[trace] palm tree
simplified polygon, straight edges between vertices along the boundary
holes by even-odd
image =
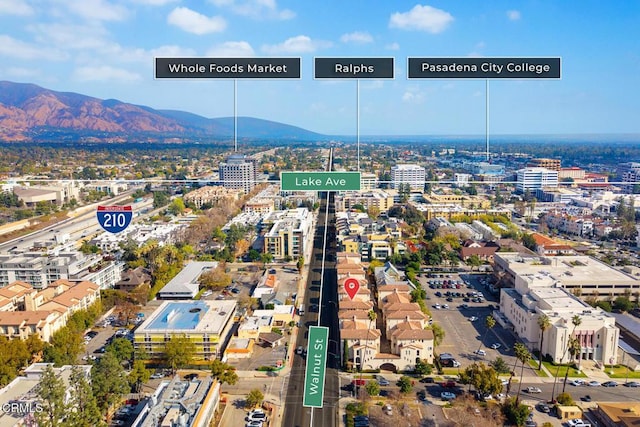
[[[549,318],[546,314],[542,314],[542,315],[538,317],[537,322],[541,332],[540,338],[539,355],[539,365],[538,370],[541,370],[543,355],[542,350],[544,334],[546,330],[550,328],[551,322]]]
[[[518,391],[516,399],[516,405],[519,403],[519,399],[521,391],[522,380],[523,376],[523,372],[525,364],[529,361],[531,357],[530,353],[524,344],[520,343],[515,343],[514,350],[517,361],[518,359],[522,363],[521,368],[520,380],[518,388]]]
[[[477,351],[476,350],[476,354],[478,353],[481,348],[484,341],[488,332],[495,326],[496,322],[495,318],[493,316],[489,315],[485,317],[485,325],[487,329],[486,330],[481,341]]]
[[[575,314],[572,318],[573,329],[569,339],[566,345],[566,350],[565,354],[570,351],[570,346],[572,339],[575,339],[574,334],[577,327],[581,324],[582,320],[580,316]],[[563,386],[563,393],[565,392],[566,384],[568,377],[568,375],[569,369],[567,369],[565,374]],[[578,351],[578,355],[580,355],[581,351],[581,347]],[[580,345],[579,341],[577,345]],[[564,359],[564,354],[563,357]],[[573,358],[572,361],[573,363]]]

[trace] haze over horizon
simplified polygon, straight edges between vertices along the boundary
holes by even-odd
[[[243,57],[293,56],[302,58],[302,79],[284,81],[237,81],[238,115],[286,123],[326,135],[354,135],[356,131],[356,81],[319,81],[313,79],[313,57],[349,57],[390,56],[395,58],[395,79],[360,82],[360,132],[362,136],[461,135],[485,135],[485,82],[481,80],[406,80],[406,58],[412,56],[481,57],[528,57],[553,56],[562,57],[562,80],[533,80],[491,81],[489,85],[489,135],[537,135],[638,134],[640,59],[635,41],[640,37],[640,5],[632,2],[603,7],[597,2],[515,2],[450,4],[439,0],[426,3],[369,1],[366,6],[353,2],[326,1],[321,4],[268,0],[99,0],[0,0],[0,80],[32,83],[57,91],[69,91],[104,99],[113,99],[157,109],[182,110],[210,118],[234,116],[232,80],[153,80],[154,56]]]

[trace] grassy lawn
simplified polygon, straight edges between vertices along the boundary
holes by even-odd
[[[573,378],[586,378],[587,376],[582,372],[577,371],[577,370],[570,366],[564,365],[555,365],[549,362],[543,361],[543,364],[551,374],[553,376],[560,378],[564,378],[565,375],[568,369],[569,370],[568,377]]]
[[[626,366],[618,365],[613,366],[606,366],[604,371],[610,378],[623,379],[627,378],[627,374],[629,379],[640,379],[640,372],[635,372],[632,370],[628,370]]]
[[[536,375],[536,376],[541,377],[548,377],[548,376],[544,370],[538,370],[539,362],[534,360],[529,360],[529,362],[528,362],[530,366]]]

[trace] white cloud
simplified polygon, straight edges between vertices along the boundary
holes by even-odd
[[[385,46],[385,49],[390,50],[399,50],[400,48],[400,47],[399,43],[395,42],[391,43],[390,43]]]
[[[34,12],[33,8],[23,0],[0,0],[0,15],[7,15],[28,16],[33,14]]]
[[[129,83],[139,81],[142,79],[140,75],[124,69],[102,65],[104,66],[86,66],[77,68],[74,73],[74,78],[80,81],[87,82],[91,81],[100,82],[116,81],[120,82]]]
[[[422,93],[418,87],[408,87],[405,91],[402,96],[402,101],[408,103],[418,104],[424,102],[424,97],[425,99],[424,93]]]
[[[245,41],[230,41],[220,44],[216,45],[209,49],[206,54],[207,56],[216,57],[251,57],[255,56],[255,52],[249,43]]]
[[[28,77],[32,78],[41,75],[41,70],[37,69],[26,68],[18,67],[10,67],[3,71],[3,75],[14,77]]]
[[[303,35],[292,37],[279,44],[273,45],[263,45],[262,50],[268,54],[291,54],[310,53],[323,48],[327,48],[331,46],[330,42],[318,40],[314,41],[310,37]]]
[[[340,39],[343,43],[347,43],[364,44],[373,42],[373,37],[367,32],[356,31],[356,32],[349,33],[342,35]]]
[[[176,7],[169,15],[167,19],[168,23],[188,32],[199,35],[209,34],[210,33],[223,31],[226,27],[226,22],[222,17],[216,16],[208,17],[185,7]]]
[[[417,5],[408,12],[403,13],[399,12],[393,13],[390,18],[389,27],[407,30],[423,31],[435,34],[444,31],[454,20],[453,16],[447,12],[427,5]]]
[[[254,19],[267,19],[286,20],[294,18],[296,16],[295,12],[288,9],[279,9],[275,0],[210,0],[210,2],[219,7],[229,8],[234,13]]]
[[[162,6],[167,4],[174,3],[179,1],[181,0],[132,0],[136,3],[154,6]]]
[[[193,57],[197,55],[196,50],[188,48],[183,48],[179,46],[175,45],[166,45],[153,49],[149,52],[152,57]]]
[[[63,60],[67,59],[67,55],[55,49],[46,48],[42,48],[5,35],[0,35],[0,56],[4,56],[9,57],[28,60]]]
[[[108,34],[104,27],[98,24],[92,25],[78,25],[54,23],[52,24],[36,24],[28,26],[27,29],[34,34],[35,40],[44,45],[62,46],[66,49],[90,49],[97,50],[101,49],[110,42],[106,40]]]
[[[510,10],[506,12],[507,16],[508,19],[512,21],[516,21],[521,19],[521,14],[519,11],[515,10]]]
[[[129,14],[127,9],[122,5],[110,3],[104,0],[67,0],[62,3],[73,13],[84,18],[97,21],[121,21],[127,18]]]

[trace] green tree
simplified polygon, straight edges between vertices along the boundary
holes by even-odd
[[[412,380],[410,377],[406,376],[401,376],[399,380],[397,381],[397,385],[400,389],[401,394],[408,394],[412,391],[413,383],[412,385]]]
[[[261,254],[260,259],[263,264],[263,267],[272,262],[273,262],[273,256],[271,253],[267,252]]]
[[[370,396],[378,396],[380,393],[380,386],[377,381],[368,381],[365,386],[366,393]]]
[[[575,402],[572,397],[569,393],[563,392],[564,393],[560,393],[557,397],[557,400],[558,404],[563,405],[567,405],[571,406],[575,404]]]
[[[508,421],[512,424],[518,426],[523,426],[529,415],[531,411],[527,405],[521,404],[516,399],[511,398],[506,401],[502,408],[504,414]]]
[[[475,389],[483,395],[499,393],[502,389],[502,384],[497,373],[493,367],[485,365],[484,363],[474,363],[463,371],[460,375],[461,381],[465,384],[473,385]]]
[[[129,387],[124,369],[116,357],[113,353],[105,353],[103,357],[96,363],[92,369],[91,380],[92,389],[99,408],[103,414],[107,413],[111,406],[120,401],[123,395],[129,391]]]
[[[264,399],[264,394],[258,389],[252,389],[247,395],[245,399],[245,408],[249,409],[257,407],[261,405]]]
[[[102,419],[102,415],[98,407],[88,376],[83,369],[78,366],[73,366],[71,371],[69,384],[70,390],[69,410],[67,412],[67,418],[65,421],[65,426],[78,427],[88,427],[101,426],[105,425]]]
[[[531,359],[531,355],[525,345],[521,343],[516,343],[514,347],[514,352],[517,360],[521,362],[521,367],[520,380],[518,388],[518,392],[515,400],[516,406],[519,402],[519,399],[521,391],[522,382],[524,367],[526,363]]]
[[[539,358],[539,363],[538,370],[541,370],[542,364],[543,354],[542,352],[544,335],[545,331],[551,327],[551,323],[550,318],[545,314],[543,314],[538,317],[537,322],[538,326],[540,329],[540,335]]]
[[[76,331],[72,331],[69,326],[65,326],[53,334],[50,343],[51,345],[47,346],[44,351],[44,356],[45,362],[49,362],[54,363],[55,366],[70,365],[75,364],[83,349],[83,344],[81,334]]]
[[[628,312],[632,311],[635,306],[635,304],[626,296],[619,296],[614,300],[613,304],[613,308],[620,311],[624,312]]]
[[[184,202],[182,198],[175,198],[170,204],[167,209],[169,213],[176,216],[181,214],[184,212],[185,208]]]
[[[442,342],[445,336],[445,332],[443,328],[441,327],[439,323],[434,322],[430,327],[433,333],[434,337],[434,347],[435,347],[439,346]]]
[[[106,347],[106,351],[113,353],[120,363],[121,362],[128,361],[132,359],[134,354],[134,347],[132,343],[128,339],[124,338],[116,338]]]
[[[572,333],[569,335],[568,340],[566,344],[565,351],[565,355],[570,351],[571,337],[572,339],[574,333],[578,326],[580,326],[582,322],[582,318],[578,315],[574,315],[572,318],[572,322],[573,328]],[[565,373],[562,392],[564,393],[566,388],[566,385],[568,377],[569,369],[567,369]],[[580,354],[580,352],[577,353]]]
[[[472,271],[473,271],[474,268],[478,268],[482,264],[482,260],[480,258],[477,254],[474,254],[466,258],[466,264],[470,266]]]
[[[299,257],[297,261],[296,266],[298,270],[299,274],[301,274],[304,266],[304,257]]]
[[[236,372],[234,367],[228,364],[217,359],[212,361],[211,366],[212,377],[218,380],[219,382],[228,384],[233,386],[238,380],[238,376]]]
[[[506,374],[511,372],[506,362],[503,358],[499,356],[495,360],[491,362],[491,365],[498,374]]]
[[[524,246],[532,251],[535,251],[537,246],[535,239],[532,234],[525,234],[527,233],[523,234],[521,239]]]
[[[146,368],[144,361],[141,359],[136,359],[133,363],[132,369],[127,378],[129,384],[131,388],[134,392],[139,392],[142,384],[146,382],[150,379],[151,374],[150,370]]]
[[[432,372],[431,365],[426,361],[428,360],[424,359],[417,358],[415,366],[414,372],[419,375],[427,375],[431,373]]]
[[[196,351],[196,345],[184,334],[180,336],[172,336],[170,340],[166,342],[165,346],[164,357],[174,373],[176,370],[188,365],[192,362],[194,356]]]
[[[34,414],[39,427],[57,427],[61,425],[66,414],[69,409],[65,403],[66,389],[64,382],[54,371],[51,365],[47,365],[43,372],[37,387],[37,396],[43,410]]]

